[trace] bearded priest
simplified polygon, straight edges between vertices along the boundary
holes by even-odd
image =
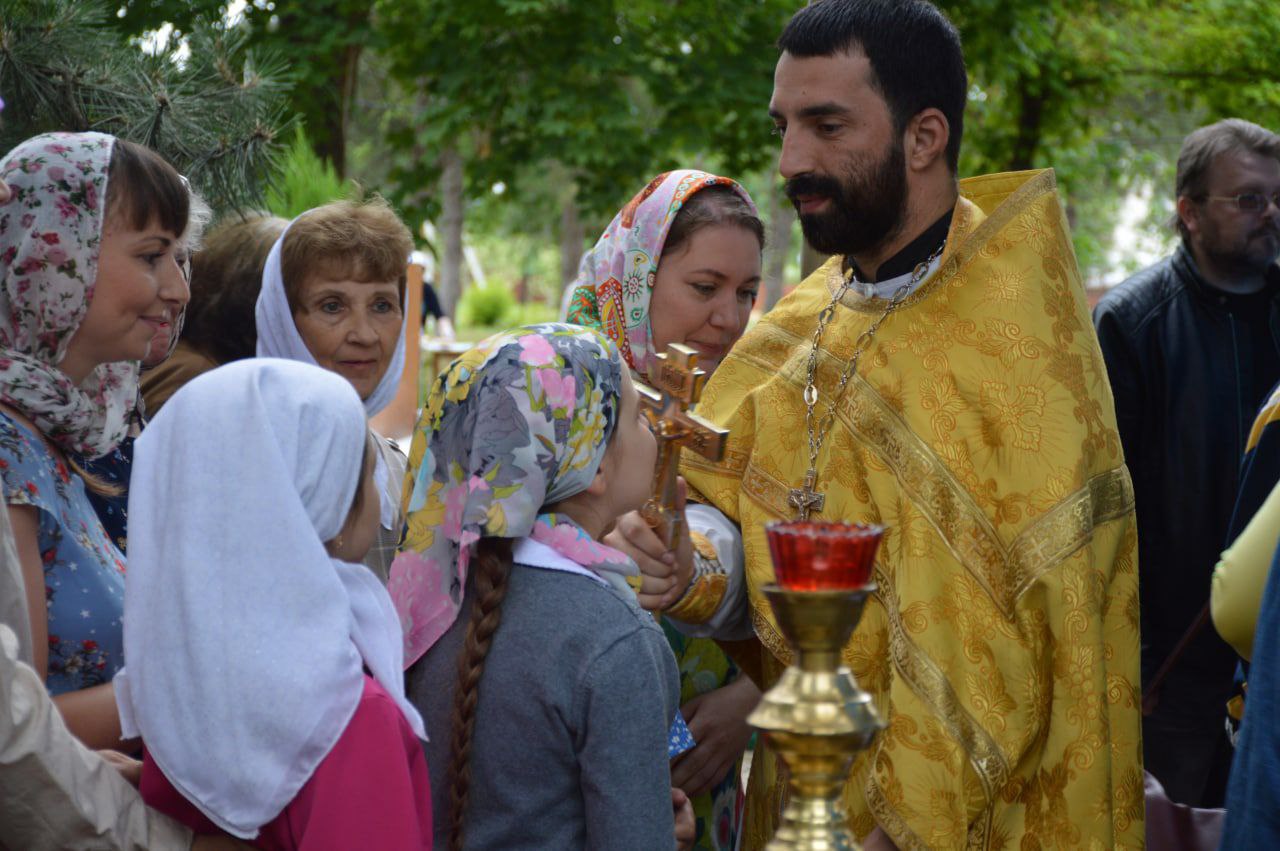
[[[760,589],[775,579],[762,527],[787,518],[879,523],[889,527],[875,567],[876,592],[843,657],[891,725],[855,763],[844,794],[854,832],[872,849],[1141,848],[1144,824],[1139,695],[1139,615],[1133,494],[1117,431],[1114,407],[1052,170],[997,174],[956,181],[968,81],[959,36],[947,17],[925,0],[818,0],[795,14],[781,36],[770,112],[781,140],[780,169],[810,245],[833,256],[742,338],[713,376],[697,412],[731,431],[723,461],[685,460],[694,547],[668,554],[638,516],[624,517],[608,541],[634,555],[644,574],[641,600],[691,635],[721,638],[768,689],[791,658]],[[785,790],[773,753],[760,748],[752,765],[743,847],[761,849],[778,825]]]

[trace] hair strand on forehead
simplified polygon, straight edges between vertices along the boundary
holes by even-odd
[[[192,194],[175,169],[158,154],[150,149],[123,139],[115,139],[108,169],[108,181],[105,203],[106,221],[117,220],[137,231],[155,225],[181,239],[188,227]]]
[[[672,223],[662,248],[662,256],[672,256],[700,230],[714,225],[731,225],[744,228],[754,235],[763,251],[765,240],[765,233],[763,223],[747,201],[731,186],[720,184],[701,189],[686,200]]]
[[[331,281],[350,280],[365,282],[396,282],[403,302],[409,256],[413,249],[413,240],[407,228],[386,201],[378,196],[364,202],[344,200],[330,203],[309,211],[290,224],[281,249],[281,273],[290,309],[295,312],[300,309],[300,293],[308,281],[318,278]]]

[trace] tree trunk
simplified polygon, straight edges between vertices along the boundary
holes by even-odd
[[[559,304],[563,299],[565,289],[572,285],[577,276],[579,264],[582,258],[585,235],[576,200],[576,192],[570,192],[563,202],[559,231],[561,283]]]
[[[1023,74],[1019,79],[1017,90],[1018,116],[1017,131],[1012,144],[1007,170],[1012,171],[1028,170],[1035,167],[1035,159],[1041,143],[1047,98],[1040,83]]]
[[[291,102],[299,105],[315,153],[332,164],[338,176],[345,179],[347,162],[346,134],[357,89],[359,66],[363,46],[360,42],[337,43],[323,55],[315,56],[316,67],[330,69],[326,79],[311,79],[304,74],[293,93]],[[370,1],[355,4],[338,2],[321,3],[319,9],[306,8],[281,14],[278,33],[289,33],[299,29],[298,18],[315,14],[330,15],[339,31],[356,32],[368,29],[374,3]]]
[[[461,295],[462,283],[464,203],[463,162],[460,154],[455,146],[449,145],[441,154],[440,190],[442,207],[441,228],[443,239],[443,259],[440,270],[438,295],[444,312],[451,318],[455,318],[457,305]]]
[[[763,308],[766,312],[772,309],[782,297],[785,284],[784,280],[787,261],[791,250],[791,241],[793,226],[796,220],[794,209],[785,197],[781,183],[773,180],[768,197],[768,227],[765,258],[764,281],[765,296]]]
[[[828,260],[828,256],[817,251],[809,245],[806,239],[803,245],[801,259],[801,281],[808,277]]]

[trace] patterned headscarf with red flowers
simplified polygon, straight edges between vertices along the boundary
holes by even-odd
[[[658,175],[618,213],[592,249],[582,258],[566,313],[566,321],[603,331],[618,347],[631,369],[646,376],[654,359],[649,307],[661,255],[673,222],[687,200],[701,190],[714,186],[731,186],[747,203],[753,212],[756,208],[746,189],[731,179],[696,170],[678,170]]]
[[[96,279],[105,212],[109,164],[115,139],[107,134],[91,133],[52,133],[34,137],[18,145],[0,161],[0,177],[11,186],[10,201],[0,205],[0,399],[32,420],[43,434],[64,449],[93,459],[111,451],[126,434],[128,419],[136,398],[139,368],[135,361],[99,365],[78,387],[58,366],[88,310]]]

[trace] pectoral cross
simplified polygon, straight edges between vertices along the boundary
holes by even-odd
[[[697,367],[697,352],[685,346],[671,343],[665,353],[659,354],[649,377],[654,387],[636,383],[649,418],[651,428],[658,442],[658,455],[651,496],[641,512],[669,548],[674,550],[684,532],[683,514],[676,509],[677,477],[681,449],[686,447],[706,458],[717,461],[723,458],[728,432],[689,412],[689,408],[697,403],[708,375]]]
[[[797,510],[797,520],[806,521],[810,519],[810,513],[815,511],[819,512],[823,510],[825,502],[825,495],[815,490],[817,471],[811,467],[806,473],[804,484],[802,488],[794,488],[789,490],[788,503]]]

